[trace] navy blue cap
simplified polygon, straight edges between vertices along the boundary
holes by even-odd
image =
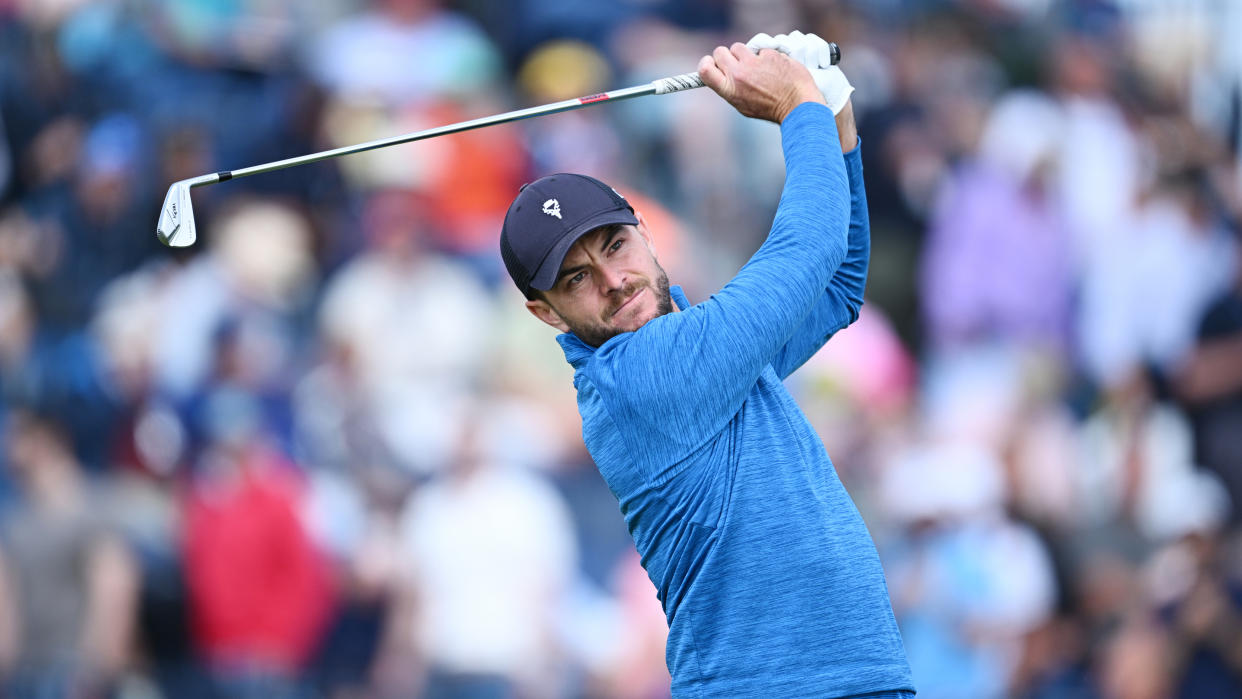
[[[506,268],[518,288],[529,298],[531,289],[548,290],[554,285],[565,256],[576,241],[585,234],[599,227],[612,224],[638,225],[631,205],[610,186],[592,177],[576,174],[559,173],[546,176],[523,186],[507,212],[501,232],[501,251]]]

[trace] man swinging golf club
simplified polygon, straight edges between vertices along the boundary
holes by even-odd
[[[796,32],[715,49],[697,68],[703,82],[744,115],[780,123],[787,175],[779,207],[766,242],[735,277],[707,301],[692,306],[678,287],[670,287],[643,216],[610,187],[585,175],[552,174],[522,188],[506,215],[500,242],[505,264],[532,314],[563,333],[557,339],[572,366],[585,443],[616,498],[669,621],[667,658],[674,697],[911,697],[913,685],[877,553],[859,513],[840,482],[820,440],[781,382],[837,332],[859,317],[869,256],[869,229],[858,142],[849,99],[853,87],[827,57],[827,43]]]

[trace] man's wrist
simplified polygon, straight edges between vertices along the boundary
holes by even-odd
[[[848,153],[856,148],[858,144],[858,135],[852,107],[852,101],[847,101],[845,105],[835,117],[841,147],[843,153]]]
[[[827,106],[823,97],[817,89],[801,91],[791,102],[781,115],[777,122],[779,124],[783,123],[788,116],[802,104],[811,103],[821,104]]]
[[[822,119],[822,116],[811,117],[807,112],[816,111],[817,107],[828,109],[827,105],[821,102],[808,100],[798,104],[792,109],[785,116],[778,124],[783,130],[785,125],[794,121],[804,121],[807,119],[813,119],[817,120]],[[831,116],[830,108],[827,116]]]

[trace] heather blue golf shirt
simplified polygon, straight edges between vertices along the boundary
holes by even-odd
[[[832,113],[820,103],[797,106],[781,126],[787,177],[770,236],[738,275],[708,300],[692,307],[679,287],[671,291],[680,310],[592,348],[570,333],[557,337],[573,368],[585,443],[618,502],[670,624],[666,655],[676,697],[838,697],[914,689],[877,553],[859,513],[840,482],[822,443],[781,382],[837,331],[858,318],[869,254],[869,231],[858,148],[843,158]]]

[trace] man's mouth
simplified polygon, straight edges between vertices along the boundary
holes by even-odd
[[[612,313],[610,317],[614,317],[632,303],[645,289],[645,287],[639,287],[627,300]]]

